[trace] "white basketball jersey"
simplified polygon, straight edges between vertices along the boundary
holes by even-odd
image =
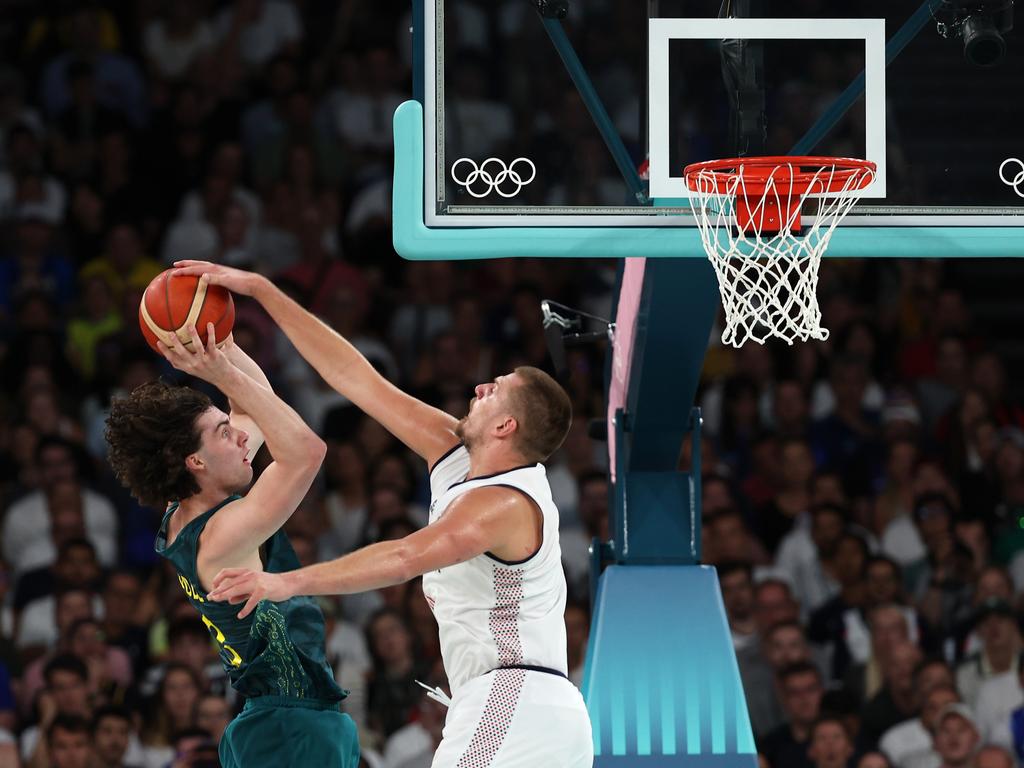
[[[484,486],[505,486],[519,490],[536,503],[543,515],[543,540],[538,551],[522,562],[506,562],[486,554],[423,576],[423,591],[438,623],[442,657],[453,695],[465,682],[499,667],[522,665],[544,667],[567,675],[567,655],[564,617],[567,589],[562,567],[558,533],[559,519],[543,465],[535,464],[466,481],[470,466],[469,452],[460,444],[438,461],[430,472],[432,498],[428,520],[431,524],[442,517],[453,500],[463,493]]]

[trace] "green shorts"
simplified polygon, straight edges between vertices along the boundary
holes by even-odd
[[[340,712],[337,703],[275,696],[248,698],[242,711],[227,727],[220,742],[219,755],[223,768],[284,768],[291,766],[298,768],[357,768],[360,752],[355,724],[349,716]]]

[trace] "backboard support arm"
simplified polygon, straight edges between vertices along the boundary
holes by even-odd
[[[631,194],[639,204],[645,205],[649,202],[646,189],[622,140],[615,128],[598,94],[577,55],[563,27],[558,19],[541,17],[541,21],[577,90],[591,116]]]
[[[788,154],[795,155],[809,155],[818,144],[838,123],[865,91],[865,74],[863,70],[793,147]],[[933,10],[940,0],[926,0],[922,4],[885,45],[885,63],[887,67],[896,57],[917,35],[921,30],[933,17]]]

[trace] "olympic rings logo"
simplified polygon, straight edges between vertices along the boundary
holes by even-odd
[[[999,166],[999,176],[1003,183],[1013,188],[1015,193],[1020,197],[1024,198],[1024,188],[1021,187],[1024,185],[1024,161],[1017,158],[1008,158]],[[1020,168],[1012,178],[1008,178],[1005,172],[1006,166],[1014,162]]]
[[[476,198],[482,198],[495,193],[507,199],[518,195],[524,187],[533,181],[536,175],[536,168],[532,161],[524,157],[515,158],[509,165],[499,158],[489,157],[478,166],[476,162],[469,158],[460,158],[451,166],[451,178],[458,184],[464,187],[469,194]],[[456,172],[463,163],[470,168],[461,178]],[[524,178],[525,173],[529,174],[528,178]]]

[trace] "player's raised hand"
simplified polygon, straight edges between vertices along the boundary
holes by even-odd
[[[269,600],[273,602],[282,602],[294,596],[282,575],[247,569],[230,568],[221,570],[214,578],[212,591],[208,592],[207,599],[215,601],[225,601],[231,604],[245,603],[238,615],[238,619],[243,619],[253,611],[261,600]]]
[[[157,342],[158,349],[176,369],[202,379],[217,386],[222,382],[224,377],[234,370],[234,366],[222,350],[217,347],[214,323],[207,324],[207,341],[204,347],[195,325],[188,328],[190,339],[188,347],[173,332]]]
[[[181,260],[173,263],[175,277],[188,275],[197,276],[206,275],[211,284],[223,286],[232,292],[241,295],[252,296],[256,289],[258,284],[263,278],[258,274],[205,261],[193,260]]]

